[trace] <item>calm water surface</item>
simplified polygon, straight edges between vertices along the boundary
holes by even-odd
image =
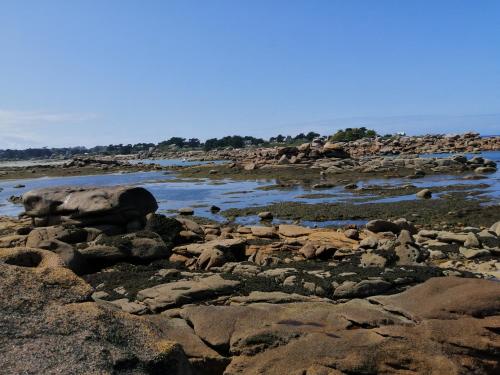
[[[138,172],[88,176],[43,178],[0,181],[0,215],[17,215],[22,212],[22,206],[8,202],[8,198],[13,195],[18,196],[29,190],[54,186],[97,186],[130,185],[142,186],[152,192],[159,204],[159,211],[170,214],[182,207],[194,207],[196,215],[222,221],[226,220],[221,216],[210,212],[210,206],[215,205],[224,210],[231,208],[241,208],[266,205],[279,202],[290,201],[309,203],[346,202],[357,200],[360,196],[339,186],[328,189],[315,190],[301,186],[284,189],[262,190],[258,188],[276,184],[276,180],[241,181],[200,179],[179,179],[174,173],[154,172]],[[446,175],[425,177],[420,179],[410,180],[402,178],[384,179],[368,179],[359,181],[357,186],[376,185],[398,186],[410,183],[420,187],[443,186],[457,184],[487,184],[491,186],[484,190],[484,194],[492,198],[493,202],[500,202],[500,173],[497,172],[482,180],[463,180],[461,176]],[[369,202],[386,202],[416,199],[415,194],[404,196],[375,198]],[[250,224],[258,222],[258,217],[250,216],[236,219],[240,224]],[[500,152],[486,152],[480,156],[500,162]],[[311,222],[304,222],[305,225],[340,225],[352,223],[332,221],[319,223]],[[327,194],[332,196],[317,198],[299,197],[311,193]],[[24,184],[25,188],[13,188],[19,184]],[[363,224],[365,221],[361,221],[354,224]]]

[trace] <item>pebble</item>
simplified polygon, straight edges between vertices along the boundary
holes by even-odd
[[[424,189],[416,193],[416,196],[420,198],[426,199],[430,199],[432,196],[432,192],[428,189]]]
[[[194,213],[194,209],[190,207],[183,207],[185,208],[181,208],[178,210],[179,214],[184,215],[193,215]]]

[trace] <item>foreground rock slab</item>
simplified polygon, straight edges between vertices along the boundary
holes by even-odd
[[[0,249],[0,351],[0,365],[4,373],[147,374],[357,374],[496,374],[500,368],[500,282],[473,278],[444,277],[434,278],[398,294],[373,296],[363,299],[333,301],[317,297],[273,291],[242,294],[244,281],[228,280],[217,274],[176,272],[183,277],[195,277],[165,283],[140,291],[138,295],[139,302],[130,302],[125,298],[112,301],[98,300],[90,303],[91,294],[105,296],[103,292],[96,292],[84,281],[66,268],[58,255],[50,251],[26,248]],[[371,277],[369,287],[378,289],[365,294],[365,283],[346,284],[341,290],[360,296],[384,292],[384,282]],[[135,316],[118,310],[124,305],[128,308],[147,307],[147,312],[165,310],[162,314]],[[240,271],[260,275],[258,267],[247,264]]]
[[[224,374],[381,374],[417,373],[422,374],[495,374],[500,368],[500,283],[492,281],[446,277],[432,279],[405,292],[391,296],[372,297],[368,300],[357,299],[337,305],[316,302],[280,304],[256,303],[245,306],[187,306],[180,311],[180,315],[192,325],[196,334],[212,347],[224,350],[234,357]]]
[[[57,256],[49,251],[28,249],[0,249],[0,333],[0,372],[4,374],[114,374],[118,373],[137,374],[165,373],[172,374],[192,374],[192,369],[180,345],[164,339],[157,327],[147,320],[88,301],[92,288],[69,270],[62,268]]]

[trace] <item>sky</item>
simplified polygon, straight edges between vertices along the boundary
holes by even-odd
[[[236,134],[264,137],[314,131],[327,135],[343,127],[368,126],[383,134],[402,131],[411,134],[475,131],[485,134],[500,134],[500,0],[474,0],[324,0],[179,0],[143,1],[103,0],[0,0],[0,148],[83,146],[161,141],[174,136],[204,139]]]

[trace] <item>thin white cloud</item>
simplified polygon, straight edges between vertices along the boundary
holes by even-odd
[[[0,109],[0,148],[20,148],[45,146],[54,142],[54,132],[67,125],[80,125],[97,117],[97,114],[85,113],[53,112],[45,111],[20,111],[16,110]],[[63,133],[59,138],[64,138]]]
[[[51,124],[69,122],[79,122],[93,119],[97,116],[95,114],[81,113],[61,113],[37,111],[19,111],[0,109],[0,128],[7,127],[25,125]]]

